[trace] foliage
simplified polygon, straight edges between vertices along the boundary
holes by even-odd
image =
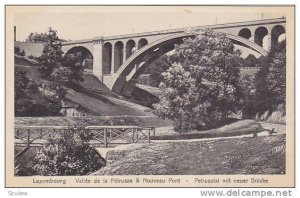
[[[42,77],[46,79],[51,80],[58,85],[69,85],[75,82],[83,81],[82,53],[67,54],[63,57],[62,45],[60,40],[57,35],[57,31],[56,31],[51,28],[50,27],[47,36],[48,37],[47,41],[44,45],[44,48],[42,54],[39,58],[41,62],[40,72]]]
[[[32,106],[33,106],[34,102],[33,100],[27,97],[27,90],[29,82],[29,80],[26,76],[26,72],[16,67],[15,70],[15,112],[16,116],[19,116],[27,113]]]
[[[53,135],[48,144],[41,149],[37,154],[34,160],[33,166],[33,170],[39,175],[48,176],[62,176],[81,175],[85,175],[100,169],[103,166],[105,166],[105,160],[98,153],[96,149],[90,146],[89,142],[92,138],[91,134],[87,134],[84,129],[85,128],[73,128],[69,131],[62,131],[59,133]]]
[[[163,118],[169,118],[174,120],[176,128],[175,130],[183,132],[184,131],[189,130],[195,127],[195,123],[192,122],[194,116],[196,117],[194,110],[194,103],[196,99],[194,95],[195,89],[196,89],[195,84],[195,80],[191,76],[190,72],[184,70],[181,64],[174,63],[163,75],[164,79],[160,86],[164,91],[164,95],[160,98],[160,102],[158,104],[154,104],[154,107],[159,116]]]
[[[48,31],[47,38],[48,36],[47,41],[44,45],[44,47],[42,53],[40,57],[41,64],[40,71],[43,78],[49,78],[50,75],[55,67],[59,67],[61,62],[63,53],[62,49],[62,45],[57,35],[57,31],[54,30],[50,27]]]
[[[244,119],[252,118],[255,117],[256,113],[256,108],[255,110],[256,102],[256,91],[255,86],[254,77],[249,75],[245,75],[241,80],[240,84],[242,85],[243,100],[242,111],[243,112],[242,117]]]
[[[272,112],[276,110],[279,105],[284,105],[284,111],[285,113],[286,93],[286,43],[287,42],[283,41],[277,45],[278,46],[273,47],[263,63],[260,63],[262,68],[256,75],[255,79],[256,91],[257,113],[262,114],[266,111]]]
[[[163,78],[163,77],[162,73],[166,71],[176,60],[176,55],[169,55],[165,54],[155,61],[149,66],[145,72],[150,74],[150,85],[154,87],[159,87],[159,84],[162,82]]]
[[[66,54],[63,58],[62,64],[64,68],[68,68],[70,73],[68,77],[69,78],[69,82],[73,82],[74,83],[83,81],[83,74],[84,68],[82,64],[83,55],[81,52],[77,52],[73,54]]]
[[[47,97],[41,94],[38,89],[38,85],[32,80],[28,79],[26,72],[19,67],[15,67],[15,116],[19,117],[26,116],[39,116],[58,115],[61,108],[60,98],[63,97],[64,92],[59,91],[51,97]],[[61,96],[58,95],[61,94]]]
[[[210,29],[204,29],[195,33],[195,37],[191,37],[184,39],[182,44],[176,46],[175,53],[179,59],[179,63],[173,64],[167,71],[163,73],[163,81],[161,85],[165,93],[160,102],[154,106],[158,115],[164,118],[170,118],[174,120],[177,127],[177,130],[181,132],[195,128],[200,129],[211,126],[215,126],[217,121],[222,121],[226,120],[229,114],[238,110],[240,106],[241,92],[241,88],[238,86],[239,82],[239,67],[241,66],[240,57],[240,52],[234,49],[233,43],[227,38],[225,34],[214,32]]]
[[[31,32],[28,36],[26,40],[26,42],[40,43],[44,43],[49,41],[49,37],[47,36],[50,36],[46,33],[35,33],[37,32],[33,33]],[[67,40],[61,39],[59,40],[61,41],[65,41]]]
[[[30,33],[27,38],[26,41],[27,42],[47,42],[49,39],[47,34],[43,33],[37,34],[39,33]]]

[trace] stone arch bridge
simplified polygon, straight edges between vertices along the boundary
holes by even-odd
[[[101,37],[92,39],[64,42],[62,44],[62,48],[65,54],[81,51],[84,56],[88,57],[91,61],[90,71],[102,82],[110,89],[126,95],[130,95],[136,82],[138,77],[147,66],[164,54],[174,49],[174,45],[181,43],[183,38],[192,36],[185,28],[177,29],[139,33],[115,36]],[[279,36],[285,34],[286,18],[277,18],[275,19],[270,19],[251,21],[204,26],[192,27],[191,29],[196,30],[205,27],[209,27],[215,31],[224,33],[234,42],[235,46],[240,47],[249,51],[257,56],[266,56],[272,45],[277,44]]]

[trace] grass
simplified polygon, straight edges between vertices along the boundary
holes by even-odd
[[[285,174],[285,135],[268,136],[252,138],[248,137],[240,138],[216,139],[209,140],[160,142],[156,142],[150,145],[144,145],[137,149],[132,150],[124,157],[97,171],[92,175],[204,175],[227,174]],[[108,151],[107,156],[110,156]]]

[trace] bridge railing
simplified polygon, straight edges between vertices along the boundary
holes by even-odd
[[[84,128],[86,129],[88,133],[92,133],[93,135],[93,140],[101,144],[106,148],[110,145],[127,144],[142,142],[145,142],[150,143],[151,136],[155,135],[155,128],[153,127],[148,127],[126,126],[88,126]]]
[[[82,129],[87,133],[91,134],[92,138],[90,142],[91,146],[96,147],[103,147],[105,148],[112,147],[123,144],[142,143],[150,143],[151,136],[155,136],[155,127],[123,126],[87,126]],[[77,129],[75,125],[74,127],[68,126],[15,126],[14,143],[16,147],[25,147],[22,151],[15,155],[15,158],[19,158],[31,147],[40,147],[48,143],[49,139],[58,134],[68,132],[73,133]]]

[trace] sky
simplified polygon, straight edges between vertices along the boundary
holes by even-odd
[[[92,7],[64,7],[34,7],[30,9],[19,10],[14,17],[14,24],[17,28],[17,41],[24,41],[31,32],[47,32],[49,26],[58,31],[59,38],[71,40],[89,39],[102,36],[109,36],[160,30],[197,26],[218,24],[234,22],[257,20],[261,19],[278,18],[286,15],[278,9],[267,8],[239,7],[223,7],[179,6],[156,6],[122,7],[118,6]]]

